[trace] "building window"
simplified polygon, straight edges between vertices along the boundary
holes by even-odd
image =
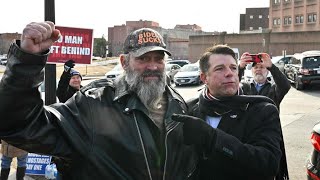
[[[253,30],[253,27],[249,27],[250,30]]]
[[[301,14],[300,19],[300,23],[304,23],[304,18]]]
[[[308,14],[308,21],[307,19],[308,23],[313,23],[317,21],[317,16],[314,12],[313,14]]]
[[[303,15],[299,15],[295,16],[295,23],[298,24],[303,24],[304,20],[304,19]]]
[[[250,15],[250,19],[253,19],[253,15]]]
[[[290,17],[288,17],[288,24],[292,24],[292,18]]]
[[[277,25],[277,19],[273,19],[273,25]]]
[[[279,18],[274,18],[273,21],[273,25],[277,26],[281,24],[281,19]]]
[[[262,15],[259,15],[259,19],[262,19]]]
[[[283,24],[285,25],[289,25],[293,22],[292,21],[291,17],[284,17],[284,21]]]
[[[284,0],[284,2],[290,2],[292,0]]]
[[[274,4],[280,4],[281,0],[274,0],[274,2],[273,0]]]
[[[284,25],[287,25],[288,23],[288,18],[286,17],[284,17]]]

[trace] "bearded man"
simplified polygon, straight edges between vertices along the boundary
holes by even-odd
[[[164,53],[170,55],[161,35],[152,29],[144,28],[136,30],[129,34],[124,44],[124,53],[120,57],[125,73],[114,82],[96,82],[97,86],[90,85],[83,88],[66,102],[49,106],[44,106],[37,88],[43,80],[43,69],[49,53],[49,48],[59,37],[60,32],[55,27],[53,23],[48,21],[39,23],[30,23],[24,28],[21,42],[12,43],[9,53],[8,65],[0,84],[0,111],[1,117],[0,138],[16,146],[31,152],[56,156],[70,160],[70,174],[73,179],[81,180],[102,179],[124,179],[128,180],[139,179],[168,179],[183,180],[196,178],[196,167],[198,160],[194,147],[183,144],[182,124],[172,120],[170,116],[174,113],[184,114],[187,109],[186,105],[181,96],[166,84]]]

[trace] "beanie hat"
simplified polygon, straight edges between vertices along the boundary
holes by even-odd
[[[72,68],[70,72],[71,77],[77,75],[79,75],[82,81],[82,77],[80,73],[81,72],[79,72]]]

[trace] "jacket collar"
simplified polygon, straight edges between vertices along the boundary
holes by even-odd
[[[255,86],[257,84],[254,80],[254,79],[253,77],[250,81],[250,84],[253,84]],[[268,84],[271,84],[269,80],[267,79],[265,83],[262,85],[264,86]]]

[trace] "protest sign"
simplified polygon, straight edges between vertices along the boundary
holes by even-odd
[[[26,167],[26,174],[33,175],[45,175],[45,168],[49,163],[50,165],[51,160],[51,156],[35,154],[33,153],[28,153],[28,157]]]
[[[92,51],[93,41],[93,30],[91,29],[87,29],[67,27],[56,26],[55,28],[59,30],[60,30],[61,35],[58,41],[57,41],[51,46],[50,50],[50,54],[48,58],[48,63],[63,63],[70,59],[73,59],[76,63],[81,64],[91,64]]]

